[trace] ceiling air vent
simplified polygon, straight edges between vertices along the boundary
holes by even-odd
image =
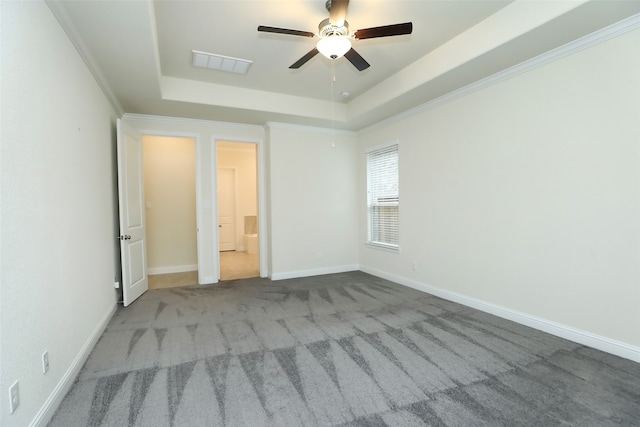
[[[205,68],[241,74],[245,74],[253,61],[220,55],[194,50],[192,50],[193,56],[193,60],[192,64],[197,67]]]

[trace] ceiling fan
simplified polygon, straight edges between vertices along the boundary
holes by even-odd
[[[315,37],[320,38],[315,48],[310,51],[288,68],[298,69],[317,54],[321,53],[329,59],[335,59],[345,56],[360,72],[366,69],[371,65],[351,47],[351,39],[357,40],[412,34],[412,22],[360,29],[350,34],[346,16],[349,0],[327,0],[325,5],[331,17],[320,21],[318,35],[311,32],[266,26],[258,26],[258,31],[308,37]]]

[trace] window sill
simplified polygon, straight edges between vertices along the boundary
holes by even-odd
[[[380,244],[382,243],[366,242],[365,245],[370,248],[378,250],[380,250],[393,253],[400,253],[400,248],[399,246]]]

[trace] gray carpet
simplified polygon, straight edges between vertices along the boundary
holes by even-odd
[[[210,286],[149,291],[129,308],[118,309],[49,426],[426,426],[604,426],[640,424],[640,365],[450,302],[362,273],[356,272],[274,282],[264,279],[247,279]]]

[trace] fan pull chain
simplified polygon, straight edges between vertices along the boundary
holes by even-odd
[[[332,126],[331,131],[331,148],[335,148],[335,137],[334,114],[334,96],[336,76],[335,75],[335,60],[332,60],[332,71],[331,94],[331,122]]]

